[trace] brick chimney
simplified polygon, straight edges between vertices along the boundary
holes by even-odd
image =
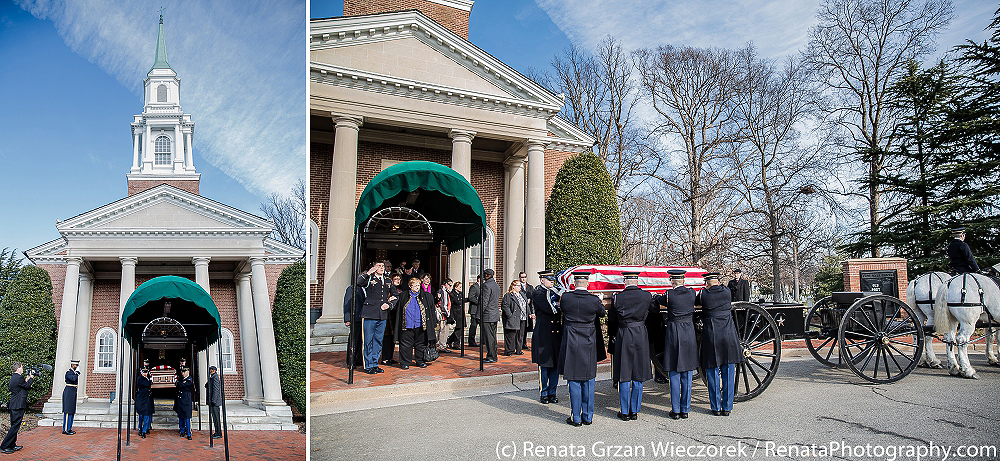
[[[344,16],[351,16],[383,13],[406,10],[418,10],[445,27],[467,40],[469,35],[469,19],[474,0],[344,0]]]

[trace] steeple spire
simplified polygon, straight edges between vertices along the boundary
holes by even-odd
[[[155,61],[152,67],[152,69],[164,68],[169,69],[171,68],[168,62],[165,41],[165,36],[163,22],[162,8],[161,7],[159,19],[158,34],[156,49]]]

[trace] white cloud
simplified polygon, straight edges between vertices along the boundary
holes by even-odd
[[[160,2],[101,0],[14,0],[24,9],[41,19],[51,20],[62,38],[72,50],[94,63],[139,97],[142,93],[142,81],[154,61],[159,7],[163,6],[168,61],[181,78],[181,106],[196,122],[194,153],[238,181],[254,194],[287,193],[293,184],[305,175],[305,6],[302,0],[224,1],[165,0]]]

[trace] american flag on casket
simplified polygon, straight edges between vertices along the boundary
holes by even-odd
[[[703,275],[709,271],[701,268],[689,266],[633,266],[623,265],[619,266],[601,265],[581,265],[568,268],[557,275],[557,279],[560,285],[569,289],[574,289],[572,272],[585,271],[590,272],[588,290],[608,292],[622,291],[625,287],[623,272],[640,271],[638,287],[657,294],[662,294],[670,287],[670,283],[668,270],[679,269],[687,271],[685,275],[685,285],[698,291],[704,288]]]

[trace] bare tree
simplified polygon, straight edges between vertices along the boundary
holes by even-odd
[[[260,209],[268,219],[274,223],[272,237],[284,243],[303,250],[305,245],[306,193],[305,182],[300,180],[292,187],[291,196],[287,197],[274,193],[268,195],[266,201],[261,203]]]
[[[648,174],[662,185],[665,194],[670,198],[662,211],[663,219],[684,225],[677,238],[686,246],[683,260],[695,265],[706,264],[706,256],[724,249],[738,211],[738,195],[733,188],[733,169],[730,164],[734,148],[741,135],[740,119],[734,111],[733,103],[741,85],[741,74],[737,69],[739,62],[734,51],[722,49],[708,49],[663,45],[654,50],[646,49],[637,51],[635,57],[642,79],[643,93],[650,101],[657,116],[653,132],[666,138],[663,142],[676,147],[660,153]]]
[[[905,209],[895,204],[891,191],[874,179],[885,165],[886,153],[894,147],[899,110],[891,105],[891,85],[905,71],[907,62],[930,53],[934,48],[934,39],[952,20],[953,8],[950,0],[824,0],[818,11],[818,24],[809,31],[810,40],[804,56],[807,63],[822,74],[825,85],[836,99],[827,110],[841,119],[843,127],[851,133],[854,143],[848,147],[850,160],[859,160],[865,165],[859,182],[866,191],[860,192],[843,191],[847,195],[860,198],[867,204],[868,250],[872,257],[878,257],[881,251],[875,238],[882,223]]]

